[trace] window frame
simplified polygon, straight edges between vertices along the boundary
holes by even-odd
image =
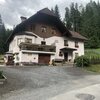
[[[18,45],[23,42],[23,40],[22,42],[23,38],[18,38],[17,41],[17,45]],[[20,40],[20,41],[19,42],[19,40]]]
[[[52,34],[56,34],[56,29],[54,28],[52,28]]]
[[[42,33],[46,33],[47,31],[47,27],[45,26],[41,26],[41,31]]]
[[[64,46],[68,46],[68,40],[64,40]]]
[[[46,41],[41,41],[41,45],[46,45]]]
[[[79,46],[78,41],[75,41],[75,47],[78,48],[79,48]]]
[[[25,43],[32,43],[32,40],[31,38],[25,38]],[[31,42],[27,42],[27,41],[31,41]]]

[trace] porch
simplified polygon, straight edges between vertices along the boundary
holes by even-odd
[[[64,55],[64,61],[67,62],[72,62],[73,60],[73,51],[76,51],[78,49],[65,47],[59,50],[61,50],[61,51]]]

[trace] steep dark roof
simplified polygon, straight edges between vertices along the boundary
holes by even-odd
[[[45,8],[39,11],[35,14],[23,22],[22,22],[16,26],[12,33],[9,37],[7,41],[6,42],[6,43],[10,43],[14,36],[20,34],[22,33],[20,32],[26,31],[25,28],[25,26],[26,28],[28,24],[30,24],[38,22],[47,22],[51,24],[53,23],[61,32],[62,34],[69,37],[72,36],[74,38],[84,39],[86,38],[80,35],[75,35],[79,33],[75,33],[74,35],[74,33],[67,30],[67,29],[58,17],[51,11],[47,8]]]
[[[30,24],[38,22],[49,22],[51,25],[52,23],[63,33],[68,33],[65,35],[70,35],[69,31],[68,31],[59,18],[51,11],[47,8],[45,8],[39,11],[35,14],[23,22],[22,22],[16,26],[12,33],[9,37],[7,41],[5,42],[9,42],[8,43],[12,40],[15,35],[24,31],[26,31],[25,28],[28,24]]]
[[[41,10],[36,13],[42,13],[52,16],[57,17],[55,13],[51,11],[47,8],[45,8]]]
[[[72,31],[70,31],[72,38],[82,39],[83,40],[87,40],[87,38],[83,36],[79,33]]]

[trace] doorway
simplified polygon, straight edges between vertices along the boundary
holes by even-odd
[[[68,52],[64,53],[64,60],[67,61],[68,61]]]

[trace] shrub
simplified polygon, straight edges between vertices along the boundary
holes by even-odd
[[[78,56],[80,57],[76,57],[74,61],[74,63],[75,63],[77,67],[85,67],[83,66],[87,67],[91,64],[90,63],[89,59],[85,56]]]
[[[0,71],[0,79],[4,78],[3,77],[3,71]]]

